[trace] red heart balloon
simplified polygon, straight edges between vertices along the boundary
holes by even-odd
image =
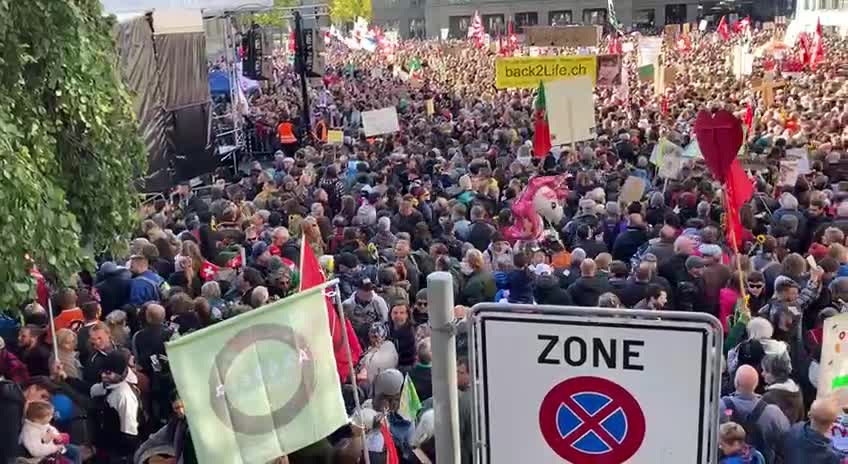
[[[743,139],[742,122],[726,110],[721,110],[713,114],[707,111],[701,111],[696,119],[694,129],[698,144],[707,166],[717,180],[724,183],[731,164],[736,158]]]

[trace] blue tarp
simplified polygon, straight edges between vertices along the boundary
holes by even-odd
[[[210,93],[214,95],[229,95],[230,84],[228,74],[223,71],[213,71],[208,74],[208,80]]]

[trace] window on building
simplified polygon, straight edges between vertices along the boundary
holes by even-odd
[[[487,15],[482,15],[482,21],[484,28],[485,32],[493,36],[505,33],[506,29],[505,16],[502,14],[491,14]]]
[[[449,34],[451,38],[463,38],[467,37],[468,32],[471,22],[471,16],[451,16],[449,19]]]
[[[607,8],[596,8],[594,9],[583,9],[583,25],[605,25],[607,21]]]
[[[652,9],[645,9],[635,10],[633,14],[633,21],[634,25],[638,27],[642,27],[651,28],[655,26],[655,9],[651,8]]]
[[[411,38],[422,39],[426,38],[426,33],[425,20],[426,19],[422,18],[409,19],[409,37]]]
[[[686,4],[670,4],[665,6],[665,24],[682,24],[687,22],[687,16],[686,11],[687,7]]]
[[[534,12],[526,12],[522,13],[516,13],[514,21],[515,21],[515,33],[524,33],[524,26],[534,26],[538,25],[538,13]]]
[[[567,25],[572,23],[572,10],[558,10],[556,11],[550,11],[548,15],[549,24],[553,26],[562,26]]]

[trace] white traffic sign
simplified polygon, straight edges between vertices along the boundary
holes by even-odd
[[[473,363],[476,422],[477,463],[494,464],[534,463],[611,464],[655,464],[663,462],[711,463],[715,457],[719,390],[722,334],[718,321],[711,316],[679,313],[513,305],[478,305],[472,310],[470,351]]]

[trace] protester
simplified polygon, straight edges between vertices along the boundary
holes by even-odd
[[[314,252],[325,278],[339,283],[325,292],[336,366],[349,365],[341,333],[367,348],[360,358],[352,348],[355,379],[341,378],[343,392],[362,391],[373,420],[360,430],[373,463],[387,455],[382,430],[387,427],[404,464],[434,460],[433,412],[425,406],[420,419],[401,417],[398,403],[407,374],[424,404],[432,403],[434,364],[430,334],[457,330],[461,463],[471,464],[473,411],[468,353],[470,308],[481,303],[556,305],[705,313],[719,317],[726,330],[728,388],[720,406],[724,424],[718,437],[723,462],[767,462],[836,462],[826,440],[832,408],[821,399],[810,408],[827,319],[848,309],[848,169],[847,40],[825,35],[826,58],[795,73],[785,67],[799,50],[757,53],[751,76],[738,77],[724,63],[737,44],[759,50],[785,31],[779,24],[776,31],[756,30],[725,39],[710,30],[685,33],[692,46],[662,45],[663,66],[676,75],[660,89],[636,69],[639,38],[629,33],[616,39],[627,45],[622,61],[603,58],[602,81],[622,84],[594,89],[594,137],[534,155],[534,91],[495,88],[495,52],[466,41],[405,40],[380,43],[376,52],[350,49],[336,38],[329,38],[322,84],[308,87],[310,124],[305,124],[299,84],[286,53],[274,52],[267,62],[274,68],[262,90],[247,96],[239,109],[250,146],[267,145],[272,162],[257,152],[244,170],[219,169],[212,189],[194,189],[184,182],[140,213],[138,229],[125,254],[94,256],[99,266],[93,279],[82,271],[77,282],[60,283],[51,277],[58,355],[51,364],[48,302],[20,301],[23,318],[15,346],[0,347],[0,411],[21,421],[3,421],[3,436],[20,437],[25,401],[49,401],[54,388],[37,377],[48,375],[81,396],[72,402],[91,422],[98,462],[149,462],[195,462],[190,434],[164,346],[173,337],[191,336],[299,291],[304,251]],[[723,187],[703,161],[693,128],[700,112],[721,109],[750,120],[738,159],[751,181],[754,196],[731,215]],[[456,320],[449,328],[431,326],[428,276],[438,270],[452,275]],[[398,132],[365,136],[366,110],[396,108]],[[350,452],[358,435],[342,432],[315,445],[329,452]],[[669,176],[657,158],[670,144],[685,154],[679,174]],[[781,84],[769,98],[752,84],[767,73]],[[531,196],[528,187],[538,178],[555,179],[559,187]],[[574,56],[576,47],[537,47],[532,53]],[[803,168],[787,177],[785,160],[801,151]],[[739,219],[743,235],[735,243],[727,234],[731,219]],[[530,55],[531,49],[518,43],[499,54]],[[642,192],[624,192],[630,177],[640,179]],[[279,458],[298,464],[311,450]],[[326,131],[341,131],[341,142],[329,142]],[[0,457],[13,453],[2,442]]]

